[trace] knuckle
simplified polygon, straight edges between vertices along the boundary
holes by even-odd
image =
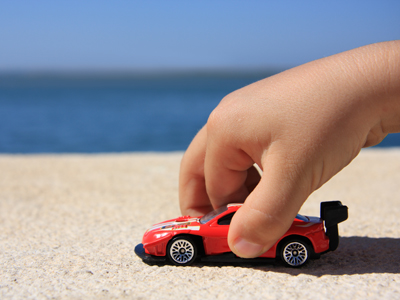
[[[221,102],[211,113],[208,119],[207,124],[207,133],[210,135],[214,135],[228,137],[232,137],[240,135],[241,132],[246,129],[243,123],[246,119],[246,115],[245,106],[244,108],[240,101],[239,104],[234,96],[230,94],[225,97]]]
[[[222,129],[227,127],[227,123],[229,122],[229,117],[225,111],[224,110],[224,109],[218,106],[218,107],[213,110],[210,115],[207,122],[207,129],[208,133],[215,133],[221,131]]]

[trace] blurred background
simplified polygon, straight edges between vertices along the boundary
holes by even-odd
[[[203,126],[212,110],[225,95],[250,83],[284,70],[310,61],[371,43],[400,39],[400,1],[246,1],[124,1],[120,0],[108,1],[63,1],[38,0],[34,1],[0,1],[0,153],[34,153],[158,151],[184,150],[199,129]],[[400,146],[400,134],[391,134],[381,143],[381,147]]]

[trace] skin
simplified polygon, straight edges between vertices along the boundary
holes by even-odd
[[[199,216],[228,203],[245,202],[232,219],[228,236],[228,243],[232,251],[240,257],[253,258],[265,252],[287,231],[301,207],[311,193],[320,187],[352,161],[362,148],[378,144],[389,133],[400,132],[400,41],[392,41],[365,46],[305,64],[249,85],[226,96],[210,115],[207,123],[196,136],[185,153],[181,163],[179,188],[181,212],[185,215]],[[253,164],[258,165],[263,172],[261,178]]]

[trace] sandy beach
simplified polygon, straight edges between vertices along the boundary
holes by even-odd
[[[319,190],[312,195],[302,208],[301,213],[318,216],[320,201],[340,200],[349,207],[349,219],[339,226],[341,237],[339,248],[335,252],[329,253],[299,269],[292,269],[276,264],[223,266],[219,265],[199,264],[189,267],[161,266],[147,266],[135,255],[134,248],[141,240],[144,231],[154,223],[179,216],[178,195],[178,172],[182,153],[140,153],[89,155],[0,155],[0,299],[7,299],[264,299],[367,299],[400,299],[400,264],[398,259],[400,250],[400,149],[366,149],[353,162]]]

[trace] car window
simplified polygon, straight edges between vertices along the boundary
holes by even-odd
[[[201,218],[200,218],[199,222],[202,224],[204,224],[215,218],[217,216],[224,212],[228,209],[226,205],[225,205],[205,215]]]
[[[306,222],[310,221],[309,220],[309,218],[305,216],[298,214],[297,213],[296,219]]]
[[[220,225],[230,225],[231,221],[232,218],[235,213],[235,212],[228,214],[220,218],[217,223]]]

